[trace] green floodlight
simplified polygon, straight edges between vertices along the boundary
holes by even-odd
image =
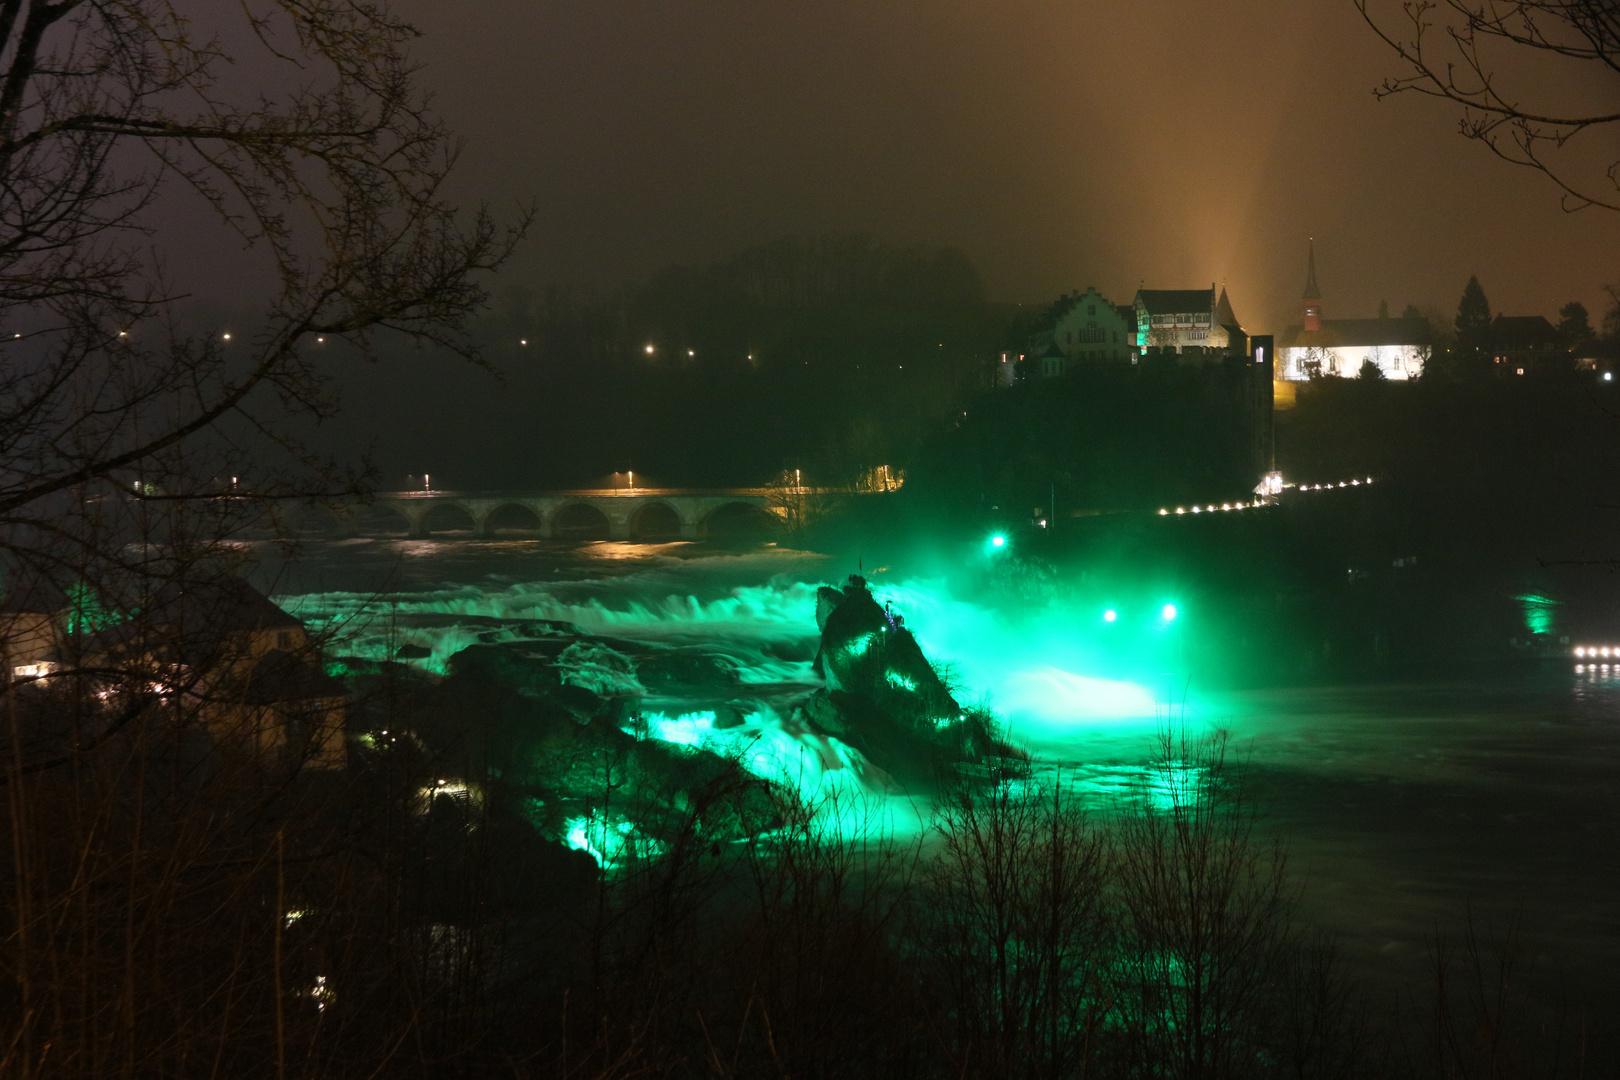
[[[1007,542],[1006,537],[1001,534],[996,534],[991,537],[989,541],[990,546],[994,549],[1000,549],[1004,548]]]
[[[1164,622],[1168,623],[1172,622],[1177,618],[1179,613],[1176,605],[1167,603],[1163,607],[1161,611],[1161,616]]]
[[[1103,620],[1108,623],[1113,623],[1117,621],[1118,617],[1117,610],[1110,608],[1103,612]]]

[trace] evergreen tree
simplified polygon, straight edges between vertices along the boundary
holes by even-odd
[[[1414,303],[1408,303],[1403,311],[1402,318],[1407,319],[1421,319],[1425,318],[1423,312]]]
[[[1379,305],[1378,316],[1381,320],[1389,318],[1389,306],[1387,300],[1381,300]]]
[[[1476,276],[1471,276],[1461,297],[1455,322],[1459,344],[1466,346],[1477,346],[1483,343],[1491,322],[1491,311],[1487,297]]]
[[[1573,301],[1560,308],[1560,320],[1557,327],[1560,338],[1566,347],[1573,349],[1582,349],[1591,343],[1595,335],[1590,325],[1588,311],[1580,301]]]

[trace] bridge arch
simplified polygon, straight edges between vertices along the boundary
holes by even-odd
[[[471,510],[459,503],[448,501],[438,501],[425,510],[417,520],[416,533],[421,536],[428,536],[435,532],[476,532],[476,520]]]
[[[737,501],[723,503],[709,511],[701,523],[700,534],[709,540],[756,541],[774,537],[781,529],[782,521],[766,508],[753,503]]]
[[[630,520],[629,534],[632,541],[651,542],[677,540],[682,537],[684,524],[678,511],[667,502],[656,500],[645,503],[635,511]]]
[[[538,534],[544,532],[544,524],[540,512],[532,506],[523,503],[507,502],[493,508],[485,517],[480,531],[491,538],[501,531],[534,533]]]
[[[611,527],[608,517],[602,510],[588,502],[577,501],[564,504],[553,516],[552,535],[557,539],[573,541],[603,540],[610,539]]]

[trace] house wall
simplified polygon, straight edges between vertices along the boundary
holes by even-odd
[[[1212,295],[1210,307],[1204,310],[1156,315],[1150,315],[1139,300],[1136,307],[1136,340],[1139,346],[1144,348],[1173,349],[1178,352],[1187,347],[1225,349],[1231,344],[1226,330],[1214,321]]]
[[[44,660],[52,651],[56,639],[54,622],[50,615],[41,613],[19,613],[0,617],[0,656],[3,660],[4,679],[28,676],[37,672],[17,668],[31,668]]]
[[[1364,361],[1373,360],[1388,379],[1401,380],[1417,378],[1421,373],[1429,351],[1425,346],[1409,345],[1354,346],[1341,345],[1329,348],[1293,346],[1280,349],[1282,364],[1276,378],[1289,381],[1304,381],[1310,377],[1306,364],[1314,358],[1320,358],[1322,374],[1344,377],[1356,377]]]
[[[1054,325],[1053,341],[1070,361],[1126,362],[1130,346],[1130,327],[1115,307],[1094,288],[1089,288]]]

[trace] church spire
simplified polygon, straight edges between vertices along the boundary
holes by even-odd
[[[1314,260],[1314,237],[1309,241],[1307,277],[1302,302],[1302,329],[1310,333],[1321,330],[1321,295],[1317,284]]]

